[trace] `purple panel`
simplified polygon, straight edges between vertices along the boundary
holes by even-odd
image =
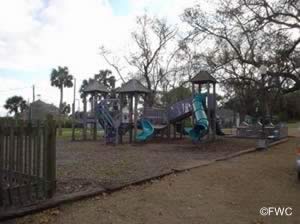
[[[183,119],[191,115],[193,109],[192,108],[192,97],[190,97],[183,100],[177,102],[169,107],[167,111],[168,118],[170,121],[174,121]]]
[[[166,124],[167,122],[166,110],[163,108],[146,107],[145,106],[143,115],[142,117],[147,119],[153,124]]]

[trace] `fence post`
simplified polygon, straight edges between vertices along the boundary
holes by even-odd
[[[56,127],[55,122],[53,118],[50,114],[47,118],[47,137],[46,135],[47,141],[46,151],[47,155],[47,161],[45,161],[48,165],[47,167],[46,178],[48,182],[49,186],[48,193],[48,197],[52,197],[55,192],[56,188]]]
[[[0,122],[0,207],[3,206],[3,194],[4,196],[3,189],[4,191],[3,186],[3,177],[4,161],[4,135],[2,125]]]

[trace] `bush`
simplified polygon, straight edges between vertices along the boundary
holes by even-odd
[[[64,119],[63,122],[63,126],[62,124],[63,128],[72,128],[72,119],[66,118],[68,119]]]

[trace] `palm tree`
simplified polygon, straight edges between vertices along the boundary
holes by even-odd
[[[106,86],[110,89],[114,89],[115,85],[115,81],[116,81],[114,76],[113,76],[111,71],[107,69],[105,70],[100,70],[99,73],[94,75],[94,80],[99,81],[97,82],[101,83]]]
[[[8,110],[9,114],[14,113],[15,118],[16,117],[21,113],[28,108],[28,106],[25,100],[20,96],[13,96],[9,98],[8,98],[5,103],[4,108]]]
[[[111,71],[107,69],[105,70],[100,70],[99,73],[94,75],[94,78],[84,79],[81,85],[80,90],[79,89],[81,99],[84,99],[85,94],[84,91],[87,86],[88,86],[91,81],[97,81],[97,82],[102,84],[106,86],[107,88],[111,90],[115,89],[115,85],[116,81],[115,76],[113,76]],[[88,99],[91,100],[91,99],[92,98]]]
[[[62,124],[63,106],[63,91],[65,87],[67,88],[71,88],[73,85],[73,77],[70,73],[69,75],[69,71],[67,67],[60,67],[59,65],[58,69],[53,69],[51,73],[50,82],[51,80],[51,86],[53,86],[59,88],[60,92],[60,98],[59,107],[60,111],[59,128],[59,135],[62,136]]]

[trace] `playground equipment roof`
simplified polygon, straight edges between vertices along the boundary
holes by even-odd
[[[151,91],[145,87],[141,82],[135,79],[131,79],[126,83],[121,86],[121,87],[116,90],[116,92],[121,93],[148,93]]]
[[[193,83],[199,84],[210,83],[217,83],[217,81],[209,72],[205,71],[201,71],[193,77],[190,81]]]
[[[85,88],[84,91],[86,93],[108,93],[110,92],[108,88],[102,84],[94,80],[91,80]]]

